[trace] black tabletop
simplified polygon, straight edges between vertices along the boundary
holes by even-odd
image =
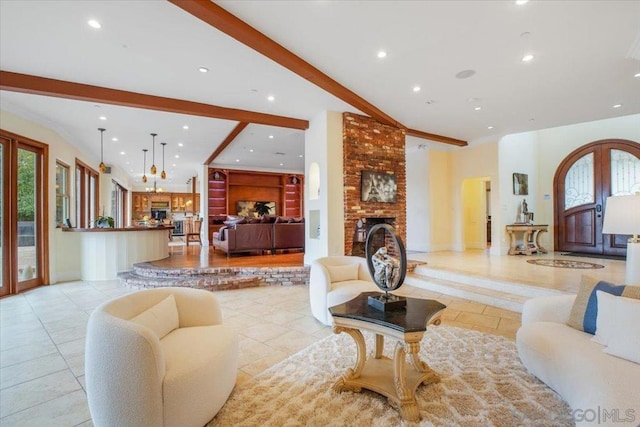
[[[380,292],[366,292],[360,294],[353,299],[344,303],[329,308],[330,313],[335,317],[348,318],[372,323],[387,327],[404,333],[426,331],[426,324],[432,317],[440,311],[446,308],[445,305],[435,300],[414,298],[407,297],[407,302],[406,307],[398,310],[390,311],[382,311],[368,305],[368,296],[373,295],[373,296],[380,295]]]

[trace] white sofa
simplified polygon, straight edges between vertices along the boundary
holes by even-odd
[[[516,342],[520,358],[527,370],[557,392],[571,407],[577,426],[627,425],[636,427],[640,421],[640,365],[605,353],[602,345],[592,341],[593,335],[575,329],[567,325],[575,295],[530,298],[524,305],[522,315],[522,327],[517,331]]]
[[[88,322],[85,357],[85,373],[87,396],[93,423],[96,427],[107,426],[149,427],[158,426],[201,427],[211,420],[226,401],[235,384],[237,372],[238,339],[236,330],[222,324],[221,308],[212,292],[188,288],[169,287],[141,291],[125,295],[104,303],[93,311]]]
[[[311,310],[315,318],[326,325],[332,325],[332,320],[328,308],[350,300],[363,292],[380,291],[371,278],[365,258],[353,256],[329,256],[314,260],[311,265],[309,289]]]

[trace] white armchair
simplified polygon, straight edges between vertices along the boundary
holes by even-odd
[[[362,292],[380,291],[371,278],[365,258],[353,256],[330,256],[314,260],[311,266],[309,290],[311,310],[315,318],[326,325],[331,325],[332,321],[328,308],[345,302],[355,297]]]
[[[91,314],[87,329],[85,360],[85,377],[88,402],[94,426],[164,426],[202,426],[212,419],[226,401],[235,384],[237,372],[238,340],[236,331],[222,324],[221,310],[215,297],[210,291],[171,287],[145,290],[125,295],[102,304]]]

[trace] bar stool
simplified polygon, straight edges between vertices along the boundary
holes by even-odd
[[[202,224],[202,219],[195,220],[192,218],[187,218],[185,222],[186,231],[185,232],[185,237],[186,245],[189,246],[189,241],[199,242],[201,247],[202,245],[200,233]]]

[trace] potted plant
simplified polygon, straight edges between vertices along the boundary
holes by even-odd
[[[95,220],[95,227],[98,228],[113,228],[114,226],[114,221],[113,217],[103,215],[98,217]]]

